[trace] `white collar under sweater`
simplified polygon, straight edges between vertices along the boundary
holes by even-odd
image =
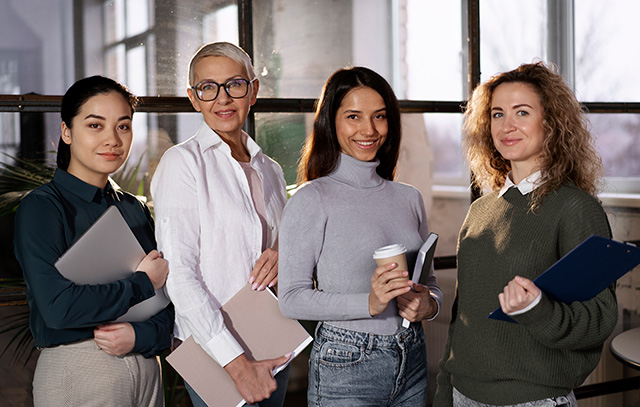
[[[498,198],[505,194],[509,188],[514,187],[518,188],[518,189],[523,196],[528,194],[537,188],[542,184],[540,181],[542,177],[540,170],[535,172],[519,182],[517,185],[511,180],[511,171],[507,175],[504,186],[501,189],[499,193]]]
[[[379,160],[369,161],[371,162],[361,161],[341,152],[339,159],[333,172],[328,175],[330,178],[342,183],[361,188],[371,188],[380,186],[385,181],[375,172],[379,164]]]

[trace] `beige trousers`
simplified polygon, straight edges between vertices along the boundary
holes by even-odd
[[[94,340],[90,339],[76,343],[43,349],[40,354],[35,371],[33,385],[34,407],[76,406],[91,407],[136,407],[141,406],[162,407],[164,403],[159,358],[145,358],[139,354],[132,354],[121,357],[114,357],[99,349]]]

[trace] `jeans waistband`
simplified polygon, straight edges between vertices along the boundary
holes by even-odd
[[[408,327],[393,335],[382,335],[355,331],[337,327],[326,323],[320,322],[316,329],[316,336],[321,335],[325,338],[350,344],[361,347],[372,348],[391,348],[395,347],[400,343],[407,343],[421,337],[422,323],[413,323]]]

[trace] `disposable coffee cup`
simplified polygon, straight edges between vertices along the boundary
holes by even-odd
[[[376,262],[379,267],[391,263],[396,263],[398,266],[393,270],[401,270],[408,271],[406,256],[406,249],[403,245],[399,244],[392,244],[394,245],[385,246],[378,249],[374,251],[373,258]],[[400,279],[404,280],[408,280],[408,276]]]

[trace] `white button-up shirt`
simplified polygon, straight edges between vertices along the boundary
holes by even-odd
[[[541,181],[542,175],[540,170],[535,172],[519,182],[518,184],[514,184],[511,178],[511,171],[506,177],[504,186],[500,190],[498,197],[502,197],[510,188],[514,187],[518,189],[522,195],[526,195],[537,189],[542,184]],[[507,315],[517,315],[525,313],[537,305],[541,300],[542,294],[541,291],[534,301],[526,307],[520,310],[509,313]]]
[[[253,203],[249,185],[242,167],[231,155],[231,148],[204,123],[192,138],[167,150],[159,163],[151,184],[156,220],[156,236],[158,247],[168,262],[169,273],[166,285],[167,291],[176,311],[174,335],[183,341],[190,336],[223,367],[242,353],[242,348],[226,327],[219,308],[247,283],[251,271],[262,252],[262,225]],[[243,141],[251,157],[249,165],[257,171],[262,183],[268,226],[267,247],[276,248],[278,226],[286,200],[285,182],[281,166],[261,152],[260,147],[244,132]]]

